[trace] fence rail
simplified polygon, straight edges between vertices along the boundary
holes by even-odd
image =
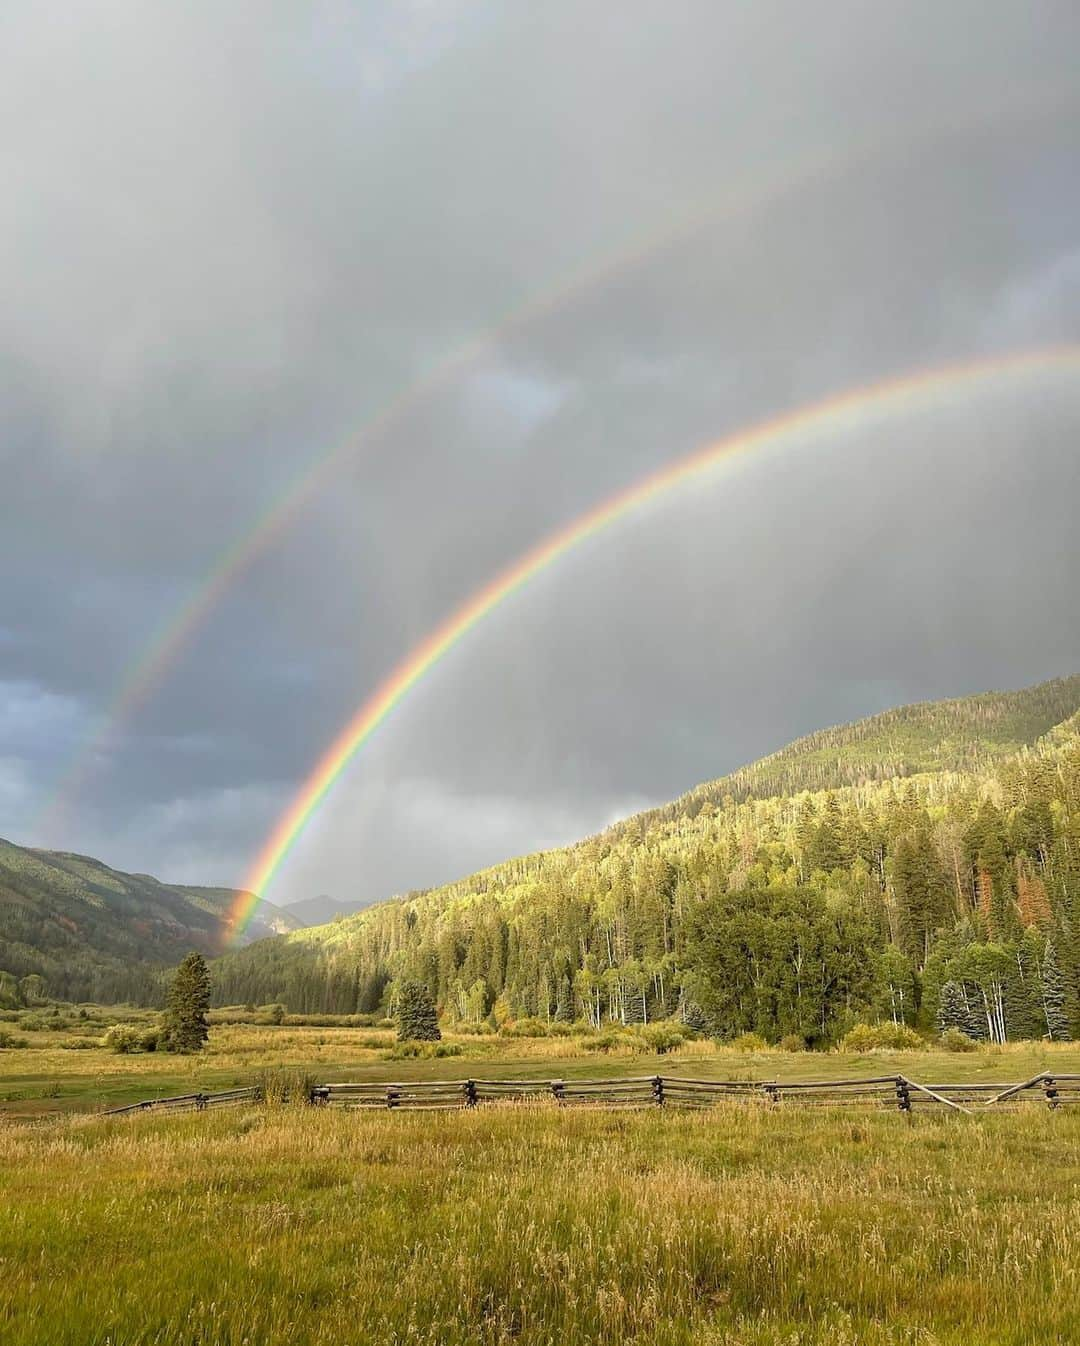
[[[926,1110],[971,1113],[1038,1102],[1054,1109],[1080,1103],[1080,1075],[1042,1073],[1027,1081],[1010,1085],[963,1082],[927,1085],[901,1075],[822,1081],[788,1081],[706,1080],[669,1076],[633,1076],[602,1079],[484,1079],[383,1082],[344,1082],[320,1084],[311,1089],[307,1100],[315,1105],[362,1110],[452,1110],[500,1102],[549,1100],[562,1107],[639,1108],[651,1107],[706,1108],[726,1100],[754,1101],[771,1106],[857,1106],[895,1109],[907,1113]],[[107,1116],[161,1110],[173,1112],[200,1111],[264,1101],[263,1089],[257,1086],[214,1093],[196,1093],[146,1100],[108,1110]]]

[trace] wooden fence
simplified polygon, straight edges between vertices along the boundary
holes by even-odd
[[[965,1113],[1010,1107],[1035,1101],[1054,1109],[1080,1102],[1080,1076],[1043,1073],[1025,1082],[1007,1085],[963,1082],[927,1085],[900,1075],[826,1081],[716,1081],[667,1076],[647,1076],[604,1079],[535,1079],[325,1083],[311,1088],[308,1101],[315,1105],[367,1110],[458,1110],[503,1101],[523,1102],[549,1100],[560,1106],[618,1108],[669,1107],[698,1109],[733,1100],[780,1106],[858,1106],[897,1109],[902,1112],[943,1110]],[[109,1116],[154,1110],[199,1111],[264,1101],[262,1089],[257,1086],[212,1094],[200,1093],[148,1100],[109,1110]]]

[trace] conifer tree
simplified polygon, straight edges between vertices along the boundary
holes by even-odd
[[[1048,1035],[1053,1041],[1068,1041],[1070,1036],[1068,1019],[1065,1008],[1065,983],[1058,964],[1056,952],[1051,940],[1047,938],[1041,971],[1042,993],[1042,1003]]]
[[[435,1005],[426,986],[419,982],[407,981],[401,984],[398,993],[398,1041],[436,1041],[441,1039]]]
[[[972,1037],[976,1036],[968,1002],[959,983],[954,980],[949,980],[941,987],[937,1017],[937,1026],[939,1034],[943,1034],[950,1029],[955,1029]]]
[[[198,952],[192,952],[185,957],[179,966],[168,991],[164,1018],[165,1044],[169,1050],[181,1053],[193,1053],[202,1050],[208,1038],[209,1027],[207,1017],[210,1001],[210,976],[205,959]]]

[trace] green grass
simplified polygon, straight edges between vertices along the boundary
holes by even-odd
[[[852,1053],[744,1053],[706,1041],[688,1043],[664,1056],[621,1048],[611,1052],[589,1051],[589,1038],[506,1039],[495,1036],[450,1038],[462,1047],[462,1055],[435,1060],[387,1059],[394,1033],[372,1029],[226,1025],[212,1028],[209,1050],[196,1057],[178,1057],[164,1053],[115,1055],[100,1048],[72,1052],[60,1046],[72,1033],[43,1031],[26,1034],[27,1048],[0,1050],[0,1117],[37,1117],[101,1109],[143,1099],[196,1091],[214,1091],[253,1083],[265,1067],[301,1071],[321,1081],[489,1078],[572,1078],[659,1073],[714,1079],[835,1079],[900,1072],[926,1083],[957,1081],[1020,1081],[1047,1069],[1080,1074],[1080,1047],[1027,1043],[957,1055],[937,1051]]]
[[[33,1033],[33,1047],[0,1052],[0,1115],[0,1340],[7,1346],[311,1346],[328,1341],[426,1346],[567,1346],[595,1342],[659,1346],[971,1346],[1080,1340],[1080,1110],[1051,1112],[1036,1103],[1013,1113],[972,1116],[731,1103],[700,1113],[558,1109],[550,1102],[425,1115],[282,1107],[109,1119],[89,1115],[103,1103],[250,1081],[263,1068],[301,1069],[321,1079],[457,1078],[474,1075],[562,1078],[660,1072],[715,1078],[834,1078],[900,1071],[920,1080],[1019,1080],[1045,1069],[1080,1072],[1080,1048],[1028,1045],[971,1053],[749,1054],[696,1042],[666,1056],[591,1053],[579,1039],[460,1038],[466,1056],[437,1060],[386,1060],[391,1035],[368,1030],[229,1026],[213,1029],[210,1051],[198,1058],[63,1051],[48,1032]]]
[[[1038,1109],[992,1117],[921,1117],[728,1105],[704,1114],[616,1113],[519,1106],[448,1114],[362,1114],[297,1108],[120,1120],[81,1118],[5,1128],[1,1149],[0,1336],[7,1346],[190,1346],[304,1346],[317,1343],[519,1344],[638,1343],[642,1346],[879,1346],[883,1343],[1016,1346],[1080,1338],[1080,1116]]]

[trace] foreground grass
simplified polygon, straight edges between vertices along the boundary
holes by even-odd
[[[1080,1339],[1080,1114],[1039,1110],[973,1118],[799,1110],[732,1104],[704,1114],[603,1112],[520,1106],[447,1114],[363,1114],[300,1108],[119,1120],[75,1118],[29,1126],[0,1123],[0,1339],[8,1346],[224,1346],[326,1343],[510,1344],[638,1343],[642,1346],[880,1346],[884,1343],[1009,1346]]]
[[[929,1084],[945,1081],[1020,1081],[1046,1070],[1080,1074],[1080,1046],[1022,1043],[959,1055],[939,1051],[852,1053],[743,1052],[708,1041],[690,1042],[663,1056],[621,1048],[610,1052],[591,1051],[588,1038],[507,1039],[494,1036],[448,1036],[463,1054],[436,1060],[389,1060],[395,1034],[373,1029],[248,1026],[227,1025],[212,1028],[208,1051],[187,1059],[163,1053],[115,1055],[99,1047],[75,1051],[60,1044],[70,1043],[70,1034],[39,1032],[28,1036],[28,1047],[0,1052],[0,1115],[30,1118],[74,1111],[92,1111],[141,1099],[202,1090],[211,1091],[251,1084],[265,1067],[300,1071],[321,1081],[441,1079],[476,1077],[566,1078],[663,1073],[714,1079],[831,1079],[901,1072]]]

